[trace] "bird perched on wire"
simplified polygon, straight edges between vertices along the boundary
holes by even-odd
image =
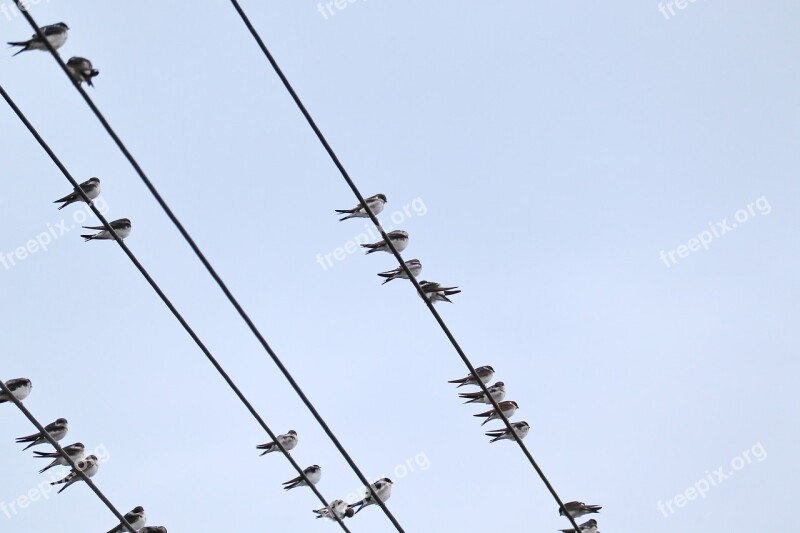
[[[355,512],[344,500],[338,499],[332,502],[326,507],[312,511],[317,515],[316,518],[327,518],[331,520],[335,520],[337,519],[342,520],[347,517],[353,517]]]
[[[459,397],[467,400],[464,404],[471,403],[479,403],[490,404],[492,403],[483,391],[477,391],[479,392],[467,393],[460,393]],[[494,400],[498,402],[502,401],[504,399],[506,392],[504,382],[498,382],[488,388],[489,393]]]
[[[45,430],[53,440],[58,441],[62,440],[66,435],[68,431],[68,422],[65,418],[60,418],[44,427]],[[37,432],[37,433],[16,439],[16,443],[30,443],[24,450],[47,442],[47,440],[42,432]]]
[[[147,518],[143,507],[138,506],[124,515],[125,521],[135,530],[140,531],[146,524]],[[107,532],[110,533],[122,533],[128,530],[123,524],[121,524]]]
[[[286,434],[277,436],[277,440],[283,447],[287,451],[294,449],[298,442],[297,431],[291,430]],[[281,450],[275,442],[269,442],[269,443],[258,445],[256,449],[265,450],[260,456],[279,451]]]
[[[313,465],[302,470],[312,485],[316,485],[321,479],[321,467],[317,465]],[[302,476],[298,476],[288,481],[283,483],[285,491],[302,486],[307,486],[308,484]]]
[[[395,279],[408,279],[408,276],[402,267],[398,267],[398,268],[377,274],[378,276],[386,278],[383,282],[382,285],[387,283]],[[414,277],[418,277],[422,269],[422,263],[417,259],[413,259],[411,260],[405,261],[405,264],[411,272]]]
[[[390,498],[393,484],[392,480],[388,478],[382,478],[371,485],[372,489],[377,495],[381,502],[385,502]],[[355,515],[364,508],[371,505],[378,505],[371,491],[367,490],[365,497],[361,500],[350,505],[349,507],[353,509]]]
[[[40,474],[56,466],[66,466],[69,464],[66,458],[58,452],[47,452],[33,451],[35,457],[40,458],[53,459],[53,461],[46,467],[39,471]],[[62,448],[65,454],[75,462],[81,461],[84,457],[85,447],[82,443],[76,443]]]
[[[8,388],[12,396],[18,400],[21,401],[28,397],[32,390],[32,383],[30,379],[24,378],[15,378],[5,382],[6,387]],[[0,404],[10,402],[11,398],[4,392],[0,390]]]
[[[598,513],[603,507],[596,505],[588,505],[582,502],[576,501],[564,503],[564,506],[571,517],[576,518],[593,513]],[[559,507],[559,515],[564,517],[564,510]]]
[[[129,236],[132,227],[131,220],[124,218],[110,222],[109,225],[119,237],[120,239],[124,239]],[[112,234],[103,226],[96,226],[92,227],[88,226],[83,226],[84,229],[98,230],[98,233],[91,235],[80,235],[85,239],[84,242],[87,242],[91,240],[108,240],[113,239]]]
[[[518,404],[514,401],[504,401],[498,403],[502,413],[507,419],[511,418],[518,408]],[[477,414],[472,416],[479,417],[484,417],[485,419],[480,426],[482,426],[493,420],[502,420],[496,409],[492,409],[483,413]]]
[[[494,442],[506,439],[513,440],[514,438],[508,428],[486,432],[486,435],[493,438],[489,442]],[[510,424],[514,432],[520,439],[524,439],[528,434],[530,427],[527,422],[522,421]]]
[[[56,50],[63,46],[67,39],[69,27],[65,23],[62,22],[55,24],[42,27],[39,29],[52,46]],[[23,47],[13,55],[13,57],[25,51],[36,50],[48,51],[44,40],[40,38],[38,34],[34,34],[31,39],[26,41],[14,42],[8,42],[9,45],[14,46]]]
[[[98,197],[100,193],[100,181],[97,177],[93,177],[79,185],[80,188],[89,199],[92,200]],[[62,203],[62,205],[57,208],[60,210],[73,203],[84,200],[83,199],[76,189],[71,193],[53,202],[54,203]]]
[[[420,286],[428,299],[433,303],[440,301],[452,302],[448,297],[459,293],[462,291],[456,287],[446,287],[442,286],[438,283],[426,281],[421,281]]]
[[[396,230],[388,233],[387,236],[398,252],[402,252],[407,247],[409,240],[409,235],[406,231],[400,230]],[[361,247],[369,249],[365,254],[369,254],[380,251],[392,253],[385,239],[375,243],[367,244],[362,244]]]
[[[586,522],[579,525],[580,533],[598,533],[597,528],[597,520],[591,519]],[[563,533],[576,533],[576,530],[572,528],[559,530]]]
[[[67,67],[75,84],[79,86],[82,82],[86,82],[91,87],[93,87],[92,78],[99,75],[99,70],[93,68],[91,61],[85,58],[76,56],[69,59],[66,64]]]
[[[483,384],[489,383],[493,378],[495,371],[491,366],[485,365],[474,369],[478,377]],[[447,383],[458,384],[457,388],[467,385],[477,385],[478,383],[474,375],[471,374],[463,378],[449,381]]]
[[[387,198],[384,194],[380,193],[365,199],[366,204],[372,213],[376,215],[382,212],[387,202]],[[338,220],[343,221],[352,218],[368,218],[369,216],[363,205],[360,204],[352,209],[336,210],[336,214],[345,214],[346,216]]]
[[[67,476],[61,480],[51,483],[52,486],[61,484],[65,485],[58,491],[58,495],[76,482],[83,480],[78,473],[78,470],[91,479],[96,474],[99,468],[99,463],[97,457],[93,455],[90,455],[84,460],[77,462],[77,471],[74,467]]]

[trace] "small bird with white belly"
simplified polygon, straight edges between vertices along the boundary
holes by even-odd
[[[499,430],[493,430],[485,433],[488,436],[493,438],[489,442],[495,442],[501,440],[515,440],[508,428]],[[520,439],[524,439],[529,432],[530,427],[528,423],[524,421],[510,424],[514,432]]]
[[[427,298],[434,304],[439,301],[444,301],[452,304],[452,301],[447,297],[460,293],[461,291],[457,286],[447,287],[443,286],[439,283],[426,281],[420,281],[420,286]]]
[[[124,515],[125,521],[129,523],[134,530],[140,531],[146,524],[147,518],[143,507],[138,506]],[[122,523],[108,532],[109,533],[123,533],[127,531],[127,529]]]
[[[41,27],[40,30],[52,47],[57,50],[67,41],[69,27],[65,23],[61,22],[56,24]],[[31,39],[26,41],[14,42],[8,42],[8,45],[22,47],[12,56],[15,56],[25,51],[36,50],[46,51],[48,50],[44,40],[40,38],[38,34],[34,34]]]
[[[93,87],[92,77],[93,78],[99,75],[99,70],[93,68],[91,61],[85,58],[76,56],[69,59],[66,64],[74,83],[78,85],[84,82],[89,86]]]
[[[371,485],[372,489],[379,498],[381,502],[385,502],[390,498],[393,484],[392,480],[388,478],[382,478]],[[372,505],[378,505],[371,491],[367,490],[365,498],[348,506],[354,510],[354,514],[356,514],[366,507]]]
[[[387,236],[398,252],[401,252],[406,249],[409,241],[409,235],[406,231],[400,230],[396,230],[388,233]],[[386,240],[382,240],[375,243],[367,244],[362,244],[361,247],[369,249],[366,253],[367,255],[375,252],[381,251],[391,253],[391,250],[388,245]]]
[[[124,218],[110,222],[109,225],[119,237],[120,239],[124,239],[130,235],[132,225],[130,219]],[[113,240],[113,235],[103,226],[95,226],[93,227],[87,226],[82,227],[86,229],[98,230],[98,233],[90,235],[86,234],[80,236],[85,239],[84,243],[93,240]]]
[[[313,465],[303,470],[303,472],[311,484],[315,485],[321,480],[321,467],[317,465]],[[304,486],[309,486],[303,476],[298,476],[288,481],[283,483],[285,490],[290,490],[297,487]]]
[[[518,408],[517,402],[513,401],[503,401],[498,403],[498,404],[503,415],[508,419],[510,419]],[[496,409],[493,409],[473,416],[478,417],[484,417],[485,419],[480,426],[482,426],[493,420],[502,420]]]
[[[99,463],[97,457],[93,455],[90,455],[84,460],[78,462],[77,465],[78,469],[73,469],[66,477],[61,480],[51,483],[51,485],[57,485],[61,484],[65,485],[57,492],[59,494],[78,481],[84,479],[77,473],[79,471],[89,478],[93,477],[97,472],[99,468]]]
[[[366,204],[371,212],[376,215],[382,212],[387,202],[387,198],[384,194],[380,193],[365,199]],[[339,220],[342,221],[352,218],[368,218],[369,216],[361,203],[360,205],[351,209],[340,210],[336,210],[336,214],[342,214],[347,215]]]
[[[39,471],[40,474],[56,466],[66,466],[69,464],[66,458],[58,452],[47,452],[33,451],[35,457],[40,458],[53,459],[53,461],[46,467]],[[73,460],[74,463],[84,459],[85,447],[82,443],[75,443],[73,444],[62,448],[66,455]]]
[[[468,400],[463,403],[479,403],[490,404],[492,403],[483,391],[468,393],[460,393],[458,397]],[[504,382],[498,382],[488,388],[488,392],[495,401],[499,402],[503,400],[506,393]]]
[[[283,447],[287,451],[294,449],[298,442],[297,431],[291,430],[286,434],[277,436],[277,440]],[[264,444],[258,445],[256,449],[265,450],[259,455],[262,456],[274,452],[281,451],[275,441]]]
[[[68,431],[68,421],[63,418],[60,418],[44,427],[45,430],[53,440],[58,441],[62,440],[66,435]],[[32,447],[46,443],[47,439],[42,432],[37,432],[37,433],[16,439],[16,443],[30,443],[24,450],[26,450]]]
[[[18,400],[21,401],[28,397],[32,390],[32,383],[30,379],[24,378],[15,378],[5,382],[6,387],[8,388],[12,396]],[[0,404],[10,402],[11,398],[4,392],[0,391]]]
[[[331,520],[336,520],[336,518],[342,520],[347,517],[351,517],[354,515],[354,511],[344,500],[338,499],[332,502],[326,507],[312,511],[317,515],[316,518],[327,518]]]
[[[564,503],[564,506],[571,517],[576,518],[593,513],[599,513],[603,506],[593,505],[588,505],[582,502],[576,501]],[[559,507],[559,515],[564,517],[564,510]]]
[[[97,177],[93,177],[88,180],[80,184],[79,187],[90,200],[90,201],[98,197],[100,193],[100,181]],[[75,189],[73,192],[53,202],[54,203],[61,203],[63,204],[57,208],[60,210],[75,202],[83,201],[82,197]]]
[[[395,279],[409,279],[407,274],[402,267],[399,267],[388,271],[379,273],[377,275],[386,279],[383,281],[382,285],[387,283]],[[415,278],[418,277],[421,272],[422,268],[421,262],[417,259],[405,261],[405,263],[411,273]]]
[[[486,365],[474,369],[478,377],[483,384],[489,383],[492,379],[495,372],[493,367]],[[457,388],[467,385],[477,385],[478,381],[472,373],[464,378],[448,381],[448,383],[457,384]]]

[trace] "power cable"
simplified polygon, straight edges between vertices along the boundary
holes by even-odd
[[[385,232],[376,216],[367,205],[364,197],[351,178],[345,168],[269,50],[237,0],[230,0],[235,9],[296,104],[352,191],[385,241],[410,281],[420,295],[437,322],[486,396],[533,467],[576,531],[580,531],[579,526],[567,511],[561,499],[546,476],[525,445],[514,430],[509,420],[502,411],[497,402],[490,394],[487,387],[477,375],[475,368],[444,321],[434,307],[432,301],[428,298],[398,251]]]
[[[308,479],[303,470],[294,460],[252,405],[173,304],[123,241],[116,233],[102,214],[83,191],[77,182],[17,106],[0,84],[0,95],[8,104],[74,188],[88,205],[142,275],[180,323],[251,414],[263,428],[322,503],[327,507],[328,502]],[[341,519],[334,517],[344,531],[350,532]]]

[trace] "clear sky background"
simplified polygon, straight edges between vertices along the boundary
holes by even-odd
[[[390,198],[383,220],[417,200],[399,225],[412,236],[404,257],[422,259],[424,279],[459,285],[464,292],[438,308],[476,365],[491,364],[532,427],[526,442],[563,498],[602,505],[601,532],[765,531],[781,529],[795,503],[798,468],[798,206],[798,4],[790,1],[696,0],[666,19],[655,1],[545,3],[358,0],[324,18],[314,0],[243,2],[259,30],[365,195],[383,192]],[[389,506],[407,531],[553,531],[566,526],[549,494],[513,442],[488,443],[473,408],[462,405],[448,381],[467,371],[407,281],[380,286],[376,273],[396,266],[390,255],[354,253],[324,270],[318,260],[364,231],[364,221],[338,222],[333,210],[355,205],[354,198],[227,1],[101,2],[50,0],[31,9],[40,24],[66,21],[72,29],[61,54],[87,56],[101,71],[92,96],[366,474],[396,480]],[[94,480],[124,513],[138,504],[172,532],[239,531],[334,531],[337,525],[312,519],[318,503],[309,490],[282,491],[281,483],[296,474],[281,456],[259,457],[254,446],[268,439],[114,243],[83,243],[75,228],[8,269],[2,265],[2,378],[31,377],[35,390],[25,403],[44,423],[65,416],[72,424],[64,445],[80,440],[109,454]],[[323,465],[322,493],[331,500],[360,490],[358,481],[248,332],[51,58],[37,51],[12,58],[10,49],[0,60],[0,80],[77,178],[100,177],[110,217],[134,220],[129,244],[276,432],[299,431],[298,462]],[[70,186],[5,105],[0,108],[4,195],[0,249],[4,257],[63,220],[69,229],[85,207],[57,210],[52,202]],[[116,521],[85,485],[0,517],[3,533],[107,531]],[[0,408],[0,502],[11,503],[48,478],[35,474],[42,466],[12,440],[33,428],[12,406]],[[392,531],[379,508],[369,508],[348,523],[355,533]],[[24,39],[32,33],[25,20],[0,14],[1,41]],[[705,249],[692,239],[713,228],[719,233]],[[710,478],[715,482],[702,499],[690,490]]]

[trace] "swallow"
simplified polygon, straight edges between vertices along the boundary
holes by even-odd
[[[471,403],[480,403],[491,404],[491,402],[483,391],[468,393],[460,393],[459,397],[467,400],[464,404]],[[487,388],[492,397],[498,402],[502,401],[505,396],[505,386],[503,382],[497,382],[492,386]]]
[[[66,65],[75,84],[79,86],[82,82],[86,82],[91,87],[93,87],[92,78],[99,75],[99,70],[93,68],[91,61],[82,57],[72,57],[67,61]]]
[[[564,506],[571,517],[576,518],[593,513],[599,513],[599,510],[603,507],[596,505],[588,505],[582,502],[574,501],[563,504]],[[559,508],[559,515],[564,517],[564,513],[563,509]]]
[[[487,365],[476,368],[475,371],[480,380],[484,384],[490,383],[494,375],[494,369],[490,366]],[[447,383],[458,384],[457,388],[467,385],[477,385],[477,379],[471,374],[463,378],[449,381]]]
[[[297,432],[291,429],[287,434],[279,435],[277,439],[286,451],[291,450],[296,447],[298,441]],[[256,449],[265,450],[260,456],[262,456],[272,452],[280,451],[280,449],[275,442],[269,442],[269,443],[258,445]]]
[[[495,430],[487,432],[485,434],[493,439],[489,442],[493,442],[505,439],[513,440],[510,431],[507,429]],[[528,434],[530,427],[528,423],[523,421],[521,422],[512,423],[511,425],[519,439],[524,439]]]
[[[40,30],[45,37],[50,43],[54,49],[59,49],[67,41],[69,27],[65,23],[61,22],[56,24],[41,27]],[[13,57],[25,51],[36,50],[48,51],[48,50],[43,40],[35,33],[30,40],[18,42],[8,42],[9,45],[23,47],[13,55]]]
[[[93,455],[89,455],[85,460],[80,460],[77,464],[78,470],[73,469],[66,477],[61,480],[51,483],[51,485],[65,484],[58,492],[58,495],[71,485],[78,481],[83,480],[78,473],[79,471],[90,478],[95,475],[99,468],[99,463],[97,457]]]
[[[381,502],[385,502],[390,498],[393,482],[388,478],[382,478],[371,485],[372,489],[377,495]],[[356,514],[369,505],[377,504],[373,496],[371,491],[367,490],[366,493],[365,498],[348,506],[354,510],[354,514]]]
[[[586,522],[579,525],[580,533],[597,533],[597,520],[591,519]],[[576,533],[575,529],[571,528],[569,529],[565,529],[559,530],[563,533]]]
[[[12,396],[18,400],[21,401],[28,397],[32,389],[32,384],[30,380],[26,378],[15,378],[5,382],[6,387],[8,388]],[[4,392],[0,391],[0,404],[11,401],[10,397]]]
[[[124,515],[125,521],[135,530],[140,531],[145,526],[147,519],[144,509],[140,506],[138,506]],[[122,533],[128,530],[124,525],[120,524],[107,533]]]
[[[409,234],[405,231],[398,230],[387,233],[387,236],[398,252],[402,252],[407,247],[409,240]],[[367,244],[362,244],[361,247],[369,249],[365,254],[370,254],[378,251],[391,252],[390,248],[385,240],[382,240],[375,243]]]
[[[303,470],[304,474],[313,485],[315,485],[321,480],[321,467],[317,465],[313,465]],[[307,486],[307,483],[301,475],[288,481],[283,483],[285,491],[302,486]]]
[[[452,302],[448,297],[461,292],[461,290],[456,287],[444,287],[438,283],[425,281],[421,281],[420,285],[423,291],[433,304],[438,301],[445,301],[452,304]]]
[[[399,267],[395,269],[377,274],[378,276],[386,278],[382,284],[385,284],[395,279],[408,279],[408,276],[402,267]],[[417,259],[413,259],[405,262],[405,264],[409,269],[414,277],[418,277],[421,272],[422,268],[421,262]]]
[[[337,519],[342,520],[345,518],[354,516],[354,510],[343,500],[337,499],[332,502],[326,507],[312,511],[317,515],[316,518],[327,518],[331,520],[335,520]]]
[[[131,220],[124,218],[110,222],[109,224],[119,237],[121,239],[128,237],[131,231]],[[91,235],[80,235],[86,240],[83,242],[87,242],[91,240],[106,240],[113,239],[113,237],[109,231],[103,226],[96,226],[92,227],[84,226],[85,229],[99,230],[98,233]]]
[[[162,526],[149,526],[141,529],[140,529],[138,533],[167,533],[167,531],[166,527]]]
[[[65,437],[68,431],[68,424],[67,420],[63,418],[60,418],[52,423],[45,426],[45,430],[54,440],[59,441]],[[16,443],[30,443],[24,450],[48,442],[41,432],[39,432],[28,436],[17,438]]]
[[[502,413],[507,419],[510,419],[518,408],[518,404],[514,401],[504,401],[498,403]],[[501,420],[501,418],[494,408],[483,413],[477,414],[472,416],[479,417],[485,417],[486,419],[482,422],[481,426],[493,420]]]
[[[100,193],[100,179],[93,177],[79,185],[79,186],[89,199],[92,200],[98,197]],[[82,200],[82,196],[75,190],[74,191],[60,199],[53,202],[54,203],[61,203],[63,204],[57,208],[60,210],[71,204]]]
[[[55,459],[47,466],[39,471],[40,474],[56,466],[66,466],[70,463],[58,452],[46,452],[34,451],[34,456],[38,458]],[[85,446],[81,443],[76,443],[62,448],[65,453],[76,463],[84,458]]]
[[[365,199],[366,204],[374,215],[377,215],[383,211],[384,207],[387,202],[387,197],[383,194],[377,194]],[[346,216],[338,220],[343,221],[352,218],[368,218],[369,216],[361,203],[360,205],[352,209],[340,210],[335,210],[337,214],[345,214]]]

